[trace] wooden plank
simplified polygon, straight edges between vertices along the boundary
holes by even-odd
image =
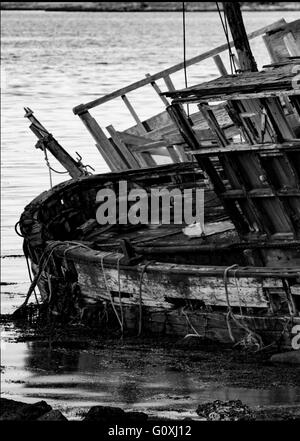
[[[277,55],[275,50],[274,50],[273,46],[270,42],[269,37],[266,35],[265,34],[262,38],[264,43],[266,47],[271,60],[271,62],[273,62],[274,63],[279,61],[279,59]]]
[[[222,153],[237,153],[243,151],[247,152],[256,151],[260,151],[268,153],[276,152],[280,153],[280,150],[287,151],[291,150],[292,151],[300,151],[300,140],[295,141],[294,143],[289,142],[280,144],[267,143],[265,144],[258,144],[254,145],[250,144],[230,144],[224,147],[215,147],[203,148],[196,150],[190,150],[186,153],[197,155],[212,155]]]
[[[120,156],[115,150],[112,145],[107,138],[105,134],[95,119],[91,116],[89,112],[85,112],[81,114],[80,113],[80,117],[86,127],[96,142],[96,145],[104,159],[107,163],[111,170],[124,170],[128,169],[127,165],[124,162]]]
[[[241,10],[240,3],[227,2],[223,2],[223,7],[225,16],[227,19],[240,63],[242,71],[250,71],[254,72],[258,70],[257,65],[252,52],[247,35],[243,19]]]
[[[160,94],[162,93],[159,87],[155,81],[151,81],[151,83],[150,83],[155,91],[158,95],[159,97],[162,101],[165,106],[171,105],[170,104],[166,97]],[[151,75],[149,73],[145,75],[147,79],[148,78],[152,76]]]
[[[165,302],[165,297],[176,299],[197,300],[203,301],[206,305],[227,307],[225,288],[223,277],[197,277],[188,275],[164,274],[160,272],[154,273],[145,273],[143,278],[142,291],[142,299],[144,305],[151,304],[159,305]],[[100,298],[109,299],[106,288],[106,284],[110,290],[118,292],[118,273],[117,269],[104,267],[105,275],[106,283],[105,283],[101,266],[81,263],[74,263],[78,272],[78,282],[81,288],[98,294]],[[263,288],[261,281],[257,279],[248,277],[250,278],[238,278],[238,287],[235,278],[228,278],[228,283],[229,301],[231,306],[237,306],[265,308],[268,307],[268,302],[264,295]],[[121,292],[131,294],[132,302],[138,304],[140,291],[140,275],[135,271],[126,271],[120,270],[120,288]],[[270,279],[267,286],[273,285]],[[276,281],[274,286],[278,287]]]
[[[187,162],[192,161],[192,157],[189,157],[185,151],[184,147],[181,145],[176,145],[176,149],[180,157],[182,162]]]
[[[237,100],[255,99],[262,98],[285,97],[287,97],[295,95],[299,95],[299,90],[295,90],[291,89],[285,90],[275,89],[273,90],[266,90],[262,92],[240,93],[234,93],[214,94],[205,96],[205,102],[214,101],[214,102],[221,101],[225,101],[229,99],[232,101]],[[202,97],[197,97],[192,96],[192,97],[175,98],[172,102],[177,104],[186,103],[198,103]]]
[[[291,293],[294,295],[300,296],[300,285],[293,285],[289,288],[291,289]]]
[[[76,178],[81,177],[87,175],[87,173],[68,153],[56,140],[50,133],[42,136],[39,140],[36,145],[37,148],[46,149],[50,151],[51,153],[61,164],[68,172],[72,178]],[[38,130],[31,126],[30,127],[34,133],[37,130],[37,137],[39,134]]]
[[[176,89],[174,85],[172,80],[169,75],[165,75],[167,76],[163,76],[165,77],[163,78],[168,90],[171,91],[175,91]]]
[[[158,164],[156,162],[149,152],[144,152],[142,153],[144,160],[145,160],[148,167],[154,167]]]
[[[134,169],[136,168],[140,168],[139,164],[127,147],[123,142],[119,136],[117,132],[112,125],[106,127],[106,128],[112,139],[117,146],[124,157],[126,159],[128,166]]]
[[[126,87],[124,87],[104,96],[84,104],[77,106],[73,109],[74,114],[77,114],[81,112],[85,109],[87,110],[92,108],[128,93],[129,92],[149,84],[153,81],[163,78],[184,68],[184,61],[172,66],[149,77],[133,83]],[[186,65],[187,67],[218,54],[224,51],[228,50],[228,44],[226,43],[211,50],[205,52],[190,59],[186,60]],[[248,34],[248,38],[249,40],[279,28],[286,23],[284,19],[281,19],[269,25]],[[234,47],[234,43],[231,40],[230,47]]]
[[[233,57],[234,63],[238,71],[241,70],[241,66],[239,61],[236,55],[236,54],[233,53]]]
[[[195,150],[199,150],[199,142],[185,114],[178,105],[173,105],[168,108],[168,112],[175,122],[190,148]],[[208,175],[214,187],[216,194],[220,197],[225,190],[225,186],[220,176],[209,158],[196,156],[196,159],[199,165]],[[234,202],[223,199],[223,206],[230,216],[238,231],[246,233],[249,231],[249,228]]]
[[[214,61],[218,69],[220,74],[223,75],[227,75],[227,73],[228,73],[224,64],[220,56],[219,55],[215,55],[213,58]]]
[[[127,95],[122,95],[122,98],[124,102],[137,124],[137,127],[140,134],[145,134],[148,132],[147,131],[131,104],[126,96]],[[157,165],[155,161],[149,152],[144,152],[142,153],[137,153],[137,158],[140,162],[142,166],[153,167]]]
[[[135,135],[124,132],[117,132],[119,137],[127,144],[130,144],[138,146],[148,144],[151,142],[156,142],[157,140],[149,138],[142,136]]]
[[[286,267],[282,266],[275,267],[256,267],[252,266],[233,268],[229,270],[227,274],[229,278],[233,277],[242,278],[256,278],[262,281],[265,279],[270,279],[271,287],[273,282],[277,286],[276,280],[284,278],[293,279],[300,277],[300,271],[299,267]],[[156,272],[165,274],[184,275],[192,275],[198,277],[224,277],[224,271],[228,268],[225,266],[207,266],[177,264],[158,262],[153,262],[147,266],[146,273]],[[89,251],[78,248],[76,250],[68,249],[68,258],[79,263],[82,262],[89,265],[93,263],[99,268],[101,268],[100,263],[103,258],[105,263],[105,268],[116,268],[118,259],[125,256],[120,253],[115,253],[91,250]],[[121,264],[120,266],[121,270],[136,271],[140,274],[145,266],[141,264],[134,267],[125,267]],[[64,250],[70,246],[62,243],[62,247],[57,247],[55,253],[64,258]],[[300,244],[300,241],[294,241],[295,246]],[[276,241],[273,245],[276,249]],[[272,241],[268,244],[272,246]],[[271,278],[273,281],[271,284]]]
[[[287,119],[284,113],[282,106],[278,97],[276,98],[268,98],[262,99],[267,112],[269,119],[273,126],[279,141],[280,142],[292,139],[296,137],[294,132]]]
[[[168,146],[167,149],[168,152],[170,157],[174,163],[180,163],[181,161],[179,156],[173,146]]]
[[[141,133],[146,132],[146,130],[140,119],[134,109],[127,97],[126,95],[122,95],[122,99],[132,116],[136,122]]]
[[[207,105],[201,102],[198,106],[199,109],[202,113],[210,128],[222,146],[225,146],[229,144],[229,142],[226,137],[215,116],[212,109]]]
[[[134,152],[149,152],[156,149],[162,148],[166,148],[167,146],[165,142],[163,141],[156,141],[145,144],[137,145],[132,146],[131,151]]]
[[[300,49],[296,42],[296,41],[292,33],[290,32],[283,36],[284,43],[288,51],[290,56],[300,56]]]
[[[105,149],[104,150],[101,144],[96,143],[95,145],[103,158],[110,169],[111,171],[115,171],[115,172],[119,171],[118,167],[116,165],[109,154],[108,155]]]

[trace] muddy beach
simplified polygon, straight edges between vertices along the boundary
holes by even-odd
[[[225,348],[201,343],[198,338],[180,339],[120,336],[106,337],[98,331],[76,326],[33,328],[21,324],[13,323],[3,316],[1,322],[3,344],[1,365],[2,391],[1,397],[29,403],[33,403],[43,400],[70,420],[82,420],[92,406],[110,406],[119,408],[127,412],[143,412],[150,418],[165,418],[175,420],[187,418],[194,420],[203,420],[196,412],[198,406],[216,401],[225,402],[231,400],[239,400],[250,409],[253,420],[283,420],[300,419],[300,386],[299,365],[277,364],[270,362],[271,351],[256,353],[240,349]]]

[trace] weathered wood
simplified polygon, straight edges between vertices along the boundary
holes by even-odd
[[[239,3],[227,2],[222,2],[223,4],[224,12],[227,18],[230,29],[239,60],[241,69],[243,71],[250,71],[254,72],[258,70],[257,66],[250,47],[249,42],[245,28],[241,11]]]
[[[48,149],[52,154],[62,165],[68,172],[72,178],[77,178],[88,174],[83,167],[81,163],[76,162],[60,144],[56,140],[40,122],[33,114],[32,110],[26,107],[24,108],[25,112],[25,117],[28,118],[31,123],[30,128],[39,140],[35,147],[43,149]]]
[[[299,45],[297,45],[296,41],[292,33],[290,32],[284,36],[283,39],[290,56],[300,56],[300,50]]]
[[[292,34],[296,41],[296,43],[299,47],[300,39],[300,21],[299,19],[292,22],[289,22],[280,28],[280,27],[273,32],[268,33],[263,37],[265,41],[271,57],[272,62],[277,62],[286,61],[287,57],[290,55],[285,43],[284,40],[285,35],[292,33]]]
[[[111,125],[106,127],[106,128],[112,139],[125,159],[129,167],[135,169],[135,168],[139,168],[140,166],[138,162],[131,153],[127,147],[122,141],[117,132],[112,125]]]
[[[187,120],[186,116],[178,105],[173,104],[173,105],[168,107],[168,112],[173,119],[185,140],[191,149],[195,150],[199,150],[199,143],[188,120]],[[223,182],[209,158],[206,158],[195,156],[200,166],[209,176],[214,187],[214,189],[217,195],[222,198],[222,194],[226,190]],[[223,200],[223,205],[230,216],[238,231],[248,232],[249,230],[245,221],[235,204],[227,200]]]
[[[294,65],[290,65],[287,69],[284,65],[271,70],[265,70],[258,72],[244,72],[238,75],[230,75],[222,76],[213,80],[172,92],[166,92],[165,95],[175,99],[182,98],[189,99],[194,98],[203,99],[215,98],[221,96],[226,96],[230,99],[232,99],[232,95],[238,95],[242,100],[243,94],[276,92],[281,91],[284,93],[291,93],[295,92],[293,85],[293,81],[295,76]]]
[[[92,108],[128,93],[129,92],[137,89],[151,83],[151,82],[159,79],[183,69],[185,63],[181,62],[173,66],[157,73],[148,78],[143,79],[111,93],[87,103],[76,106],[73,110],[74,114],[77,114],[81,112],[85,109],[87,110]],[[186,65],[187,67],[218,54],[229,49],[227,43],[226,43],[214,49],[205,52],[190,59],[186,60]],[[285,24],[285,19],[281,19],[269,25],[252,32],[248,35],[248,39],[252,39],[281,27]],[[229,46],[233,47],[235,44],[231,41]]]
[[[269,55],[272,62],[276,62],[279,61],[278,57],[276,53],[272,44],[271,45],[269,39],[267,35],[264,35],[262,38],[265,45],[267,49]]]
[[[261,100],[265,107],[269,118],[273,126],[279,142],[287,141],[296,137],[294,132],[287,119],[282,108],[282,106],[278,97],[274,98],[265,98]]]
[[[181,163],[180,158],[177,153],[173,146],[167,146],[167,150],[169,154],[170,157],[174,163]]]
[[[162,101],[165,106],[168,106],[170,104],[168,100],[164,97],[166,96],[161,95],[161,91],[159,87],[155,81],[151,81],[151,83],[150,83],[155,91],[158,95]],[[149,73],[145,75],[147,79],[148,78],[152,76],[151,75]]]
[[[96,145],[100,152],[111,169],[112,170],[124,170],[128,169],[128,167],[120,156],[113,147],[107,138],[105,134],[94,118],[88,112],[84,112],[79,115],[84,124],[96,142]]]
[[[242,151],[248,152],[255,151],[260,151],[268,153],[284,151],[294,150],[298,151],[300,148],[300,140],[296,140],[293,142],[286,142],[279,144],[270,143],[260,144],[237,144],[239,143],[230,144],[224,147],[215,147],[203,148],[196,150],[190,150],[186,152],[194,155],[209,155],[221,153],[241,152]]]
[[[137,114],[127,97],[126,95],[122,95],[121,97],[129,111],[136,122],[141,133],[146,132],[146,130],[140,119]]]
[[[38,141],[36,145],[37,148],[46,149],[50,151],[51,153],[61,164],[68,172],[72,178],[76,178],[81,177],[87,175],[87,173],[63,148],[50,133]]]
[[[229,306],[227,302],[223,277],[195,277],[186,275],[166,274],[159,272],[146,272],[143,278],[142,293],[143,305],[154,303],[158,306],[166,302],[165,298],[173,299],[200,300],[206,305],[222,306],[224,307]],[[119,287],[118,280],[118,273],[116,269],[108,268],[104,266],[105,276],[105,280],[104,278],[101,266],[81,263],[75,263],[79,278],[78,281],[83,293],[91,291],[100,297],[108,298],[107,287],[111,291],[118,292]],[[253,278],[238,278],[238,287],[236,281],[237,280],[228,278],[227,286],[229,293],[229,304],[232,306],[242,306],[264,308],[268,308],[268,301],[264,296],[261,281]],[[139,301],[140,285],[140,275],[134,271],[127,270],[126,272],[121,270],[120,273],[120,292],[130,294],[132,303],[136,303]],[[278,282],[272,283],[269,279],[268,286],[278,286]]]
[[[247,93],[228,93],[224,92],[216,95],[212,94],[208,94],[204,96],[199,97],[193,96],[178,98],[175,99],[171,102],[178,104],[199,102],[199,99],[205,99],[205,101],[216,101],[214,102],[221,101],[229,100],[233,101],[236,100],[266,98],[282,97],[283,98],[287,97],[287,98],[299,95],[299,90],[293,90],[287,89],[289,90],[272,89],[274,90],[255,91]]]
[[[172,80],[169,75],[167,75],[163,77],[165,83],[169,91],[173,91],[176,90],[176,89]]]
[[[217,55],[213,57],[213,59],[218,69],[220,74],[223,75],[227,75],[227,71],[225,66],[220,56],[218,55]]]

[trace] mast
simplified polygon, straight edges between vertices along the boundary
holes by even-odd
[[[239,60],[240,66],[242,71],[258,71],[257,66],[254,57],[252,53],[247,35],[244,24],[239,2],[222,2],[223,4],[224,12],[228,22],[231,32],[232,36]]]

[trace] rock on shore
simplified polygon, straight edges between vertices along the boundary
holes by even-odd
[[[41,401],[31,404],[21,402],[3,398],[0,398],[0,421],[32,421],[41,420],[56,421],[67,420],[61,412],[57,410],[54,411],[51,406],[46,403],[45,401]]]

